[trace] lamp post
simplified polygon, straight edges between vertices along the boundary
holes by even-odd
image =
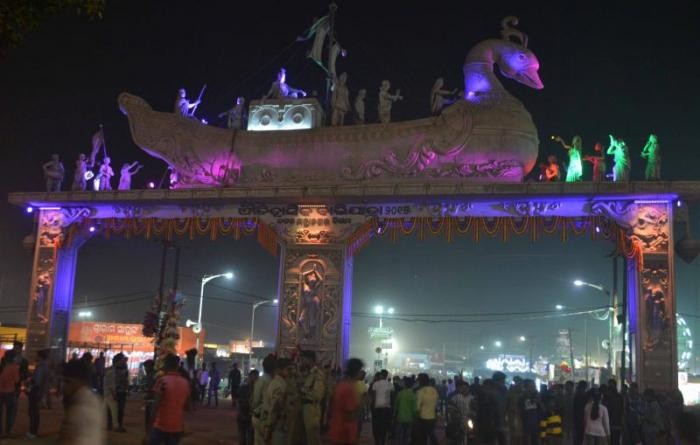
[[[268,303],[278,304],[278,299],[273,299],[271,300],[265,300],[257,302],[252,305],[251,328],[250,336],[249,355],[249,360],[248,365],[249,371],[252,367],[252,358],[254,335],[255,312],[258,307]]]
[[[375,315],[376,313],[379,317],[379,328],[383,328],[383,321],[382,317],[385,313],[390,315],[394,314],[394,308],[390,306],[387,310],[381,305],[376,305],[374,309]]]
[[[228,279],[233,279],[234,275],[231,271],[226,273],[213,275],[204,275],[201,280],[200,294],[197,323],[198,331],[196,335],[196,349],[198,353],[199,351],[201,330],[202,326],[202,319],[203,299],[205,286],[208,282],[213,280],[217,278],[224,277]]]
[[[608,318],[609,318],[608,347],[608,354],[607,367],[609,372],[613,375],[613,330],[615,302],[615,296],[605,287],[601,285],[589,283],[581,280],[575,280],[574,285],[578,287],[586,286],[595,289],[604,294],[608,297],[609,301]]]
[[[383,331],[383,319],[382,317],[384,314],[393,315],[395,311],[393,307],[385,308],[381,305],[376,305],[374,309],[374,314],[378,315],[379,321],[378,339],[380,340],[380,346],[381,344],[381,340],[391,339],[391,329],[388,335],[385,335]],[[385,361],[384,366],[386,366],[388,362],[388,351],[385,354]]]
[[[528,368],[531,373],[533,369],[533,338],[535,338],[531,336],[527,337],[523,335],[519,336],[519,341],[522,343],[527,343],[529,350],[529,364]]]

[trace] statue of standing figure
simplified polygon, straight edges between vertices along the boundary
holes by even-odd
[[[607,154],[612,155],[614,159],[613,174],[613,182],[625,182],[629,181],[630,161],[627,145],[622,139],[616,139],[613,135],[609,135],[610,140],[610,144],[607,150]]]
[[[438,115],[443,108],[457,101],[455,97],[459,89],[449,90],[442,89],[444,85],[444,79],[441,77],[436,80],[431,90],[431,99],[430,97],[431,111],[432,115]]]
[[[604,180],[606,173],[606,161],[605,156],[603,153],[603,148],[601,143],[597,142],[594,146],[594,155],[588,155],[583,158],[585,162],[586,161],[591,163],[593,168],[592,173],[592,182],[600,182]]]
[[[393,102],[403,99],[403,98],[400,94],[400,90],[396,90],[396,93],[392,95],[389,91],[390,87],[390,83],[389,80],[383,80],[379,90],[378,111],[379,119],[380,123],[391,123],[391,110]]]
[[[354,123],[360,125],[365,123],[365,105],[364,100],[366,96],[366,89],[360,89],[357,94],[354,104]]]
[[[645,180],[660,180],[660,167],[661,165],[660,148],[656,134],[650,134],[648,139],[641,153],[641,157],[647,160],[645,172]]]
[[[93,182],[94,187],[96,191],[105,191],[112,190],[111,179],[114,175],[114,171],[110,165],[111,161],[110,157],[104,157],[99,169],[98,173],[95,178]]]
[[[46,188],[47,192],[54,192],[61,191],[62,180],[64,179],[65,171],[64,167],[60,159],[58,154],[51,154],[51,160],[43,164],[43,171],[46,181]]]
[[[178,90],[178,94],[175,100],[174,111],[175,114],[178,114],[184,117],[192,117],[193,113],[190,111],[199,105],[201,101],[199,99],[193,102],[189,101],[186,96],[186,89],[182,88]]]
[[[331,123],[332,126],[343,126],[345,115],[350,108],[349,98],[349,94],[347,86],[347,73],[342,73],[338,78],[334,80],[332,87],[332,93],[331,106],[332,110]]]
[[[219,119],[227,115],[227,129],[235,129],[237,130],[243,128],[244,117],[245,113],[245,97],[238,97],[236,100],[236,105],[229,110],[218,115]]]
[[[293,98],[306,97],[307,93],[303,90],[290,87],[286,82],[286,70],[282,67],[278,73],[276,81],[271,86],[267,94],[263,96],[263,100],[270,98],[280,100],[289,97]]]
[[[132,164],[126,163],[121,167],[119,181],[118,190],[131,190],[131,177],[144,167],[135,160]]]
[[[545,164],[540,164],[541,173],[539,177],[540,181],[551,182],[558,182],[560,179],[560,168],[555,155],[549,155],[547,159],[548,162]]]
[[[561,137],[557,136],[553,136],[552,139],[559,143],[568,151],[569,161],[565,182],[579,182],[582,178],[582,140],[580,136],[574,135],[571,145],[565,143]]]
[[[301,277],[302,291],[300,302],[300,311],[298,321],[304,339],[312,339],[316,337],[319,325],[321,302],[324,282],[323,267],[315,262],[313,262],[310,269],[304,270]]]
[[[93,166],[92,162],[87,159],[86,155],[81,153],[76,161],[73,182],[70,190],[77,191],[85,191],[87,187],[87,181],[92,178],[92,173],[90,170]]]

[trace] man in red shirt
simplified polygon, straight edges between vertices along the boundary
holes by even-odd
[[[169,354],[164,360],[164,375],[158,378],[154,386],[156,414],[150,437],[150,445],[177,445],[184,431],[184,412],[190,396],[190,383],[178,371],[180,359],[175,355]]]
[[[360,408],[360,401],[357,394],[356,387],[356,383],[364,365],[360,359],[352,358],[347,361],[344,379],[336,386],[332,400],[330,419],[329,437],[333,444],[340,445],[352,445],[358,443],[358,419]]]

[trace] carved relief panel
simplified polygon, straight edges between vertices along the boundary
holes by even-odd
[[[671,329],[671,319],[670,315],[672,311],[670,299],[669,273],[668,265],[663,262],[653,261],[652,264],[646,264],[640,275],[641,289],[641,302],[640,300],[642,347],[645,351],[652,351],[661,346],[668,346]]]
[[[56,265],[57,251],[63,240],[64,214],[59,210],[42,210],[38,218],[37,239],[35,247],[32,277],[30,288],[26,346],[28,354],[32,356],[37,350],[48,347],[49,339],[51,311],[54,283],[56,272]]]
[[[80,219],[95,214],[94,209],[80,207],[68,208],[42,209],[38,216],[37,234],[35,247],[27,317],[27,331],[26,348],[28,356],[32,359],[37,351],[52,346],[59,347],[59,342],[62,346],[67,334],[69,315],[68,311],[71,305],[73,280],[75,271],[75,253],[85,238],[79,235],[74,236],[71,246],[66,246],[66,228]],[[57,291],[61,294],[60,298],[67,299],[60,311],[55,308]],[[61,358],[66,351],[62,348],[57,353]]]
[[[283,355],[290,355],[295,348],[308,349],[316,351],[320,361],[324,363],[335,363],[337,359],[340,331],[342,296],[343,247],[332,248],[288,247],[282,259],[284,270],[280,311],[279,351]]]

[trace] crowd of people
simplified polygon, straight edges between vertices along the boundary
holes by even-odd
[[[648,388],[641,393],[636,383],[623,386],[621,392],[615,379],[599,385],[591,385],[585,381],[541,385],[538,389],[534,380],[515,377],[508,383],[505,373],[497,372],[481,383],[477,377],[471,384],[457,375],[453,380],[437,382],[424,374],[402,378],[395,376],[390,381],[388,371],[379,371],[368,385],[364,383],[362,373],[358,374],[357,393],[359,403],[358,432],[364,419],[370,418],[375,445],[437,444],[436,426],[443,425],[446,444],[463,445],[470,442],[485,445],[565,445],[650,445],[678,443],[698,443],[699,423],[693,415],[685,412],[682,394],[676,389],[667,394]],[[334,440],[338,443],[356,443],[339,440]]]
[[[223,396],[231,395],[241,445],[321,445],[323,436],[333,444],[357,444],[364,428],[370,428],[375,445],[475,444],[486,445],[697,445],[700,421],[684,409],[682,394],[677,389],[666,394],[647,388],[641,391],[635,383],[620,387],[614,379],[596,386],[584,381],[536,386],[534,380],[515,377],[510,382],[504,373],[497,372],[482,382],[476,377],[471,383],[456,375],[451,379],[438,382],[423,373],[411,376],[390,376],[386,370],[377,371],[369,380],[360,359],[350,359],[343,370],[319,366],[314,351],[300,351],[292,358],[265,357],[261,370],[251,369],[244,379],[237,363],[229,370]],[[126,355],[115,354],[108,367],[103,353],[94,359],[88,351],[80,357],[76,355],[61,366],[60,393],[65,411],[58,444],[91,445],[105,443],[106,431],[124,432],[124,414],[130,386]],[[214,362],[194,367],[194,356],[184,360],[175,355],[160,357],[159,370],[153,360],[143,362],[144,444],[178,444],[185,431],[185,412],[203,404],[217,406],[222,381],[220,369]],[[25,391],[28,399],[29,430],[25,438],[36,438],[40,422],[40,408],[50,402],[49,390],[51,379],[48,350],[38,351],[38,361],[32,373],[22,353],[22,344],[18,341],[12,350],[6,351],[0,363],[0,435],[12,434],[20,394]]]
[[[634,382],[619,389],[616,380],[594,386],[585,381],[536,386],[533,380],[514,377],[510,383],[503,372],[495,372],[492,377],[481,382],[476,378],[470,383],[456,375],[454,380],[437,382],[426,374],[391,378],[386,370],[378,371],[369,382],[359,359],[349,359],[343,372],[317,366],[313,351],[302,351],[298,360],[268,356],[263,363],[263,373],[253,369],[239,389],[237,396],[239,406],[238,421],[240,443],[257,445],[318,444],[323,432],[332,444],[358,444],[364,425],[370,425],[375,444],[418,445],[444,443],[451,445],[474,443],[481,445],[644,445],[697,444],[699,424],[693,414],[685,412],[682,395],[677,389],[667,394],[647,388],[642,393]],[[438,441],[438,436],[444,436],[446,442]]]

